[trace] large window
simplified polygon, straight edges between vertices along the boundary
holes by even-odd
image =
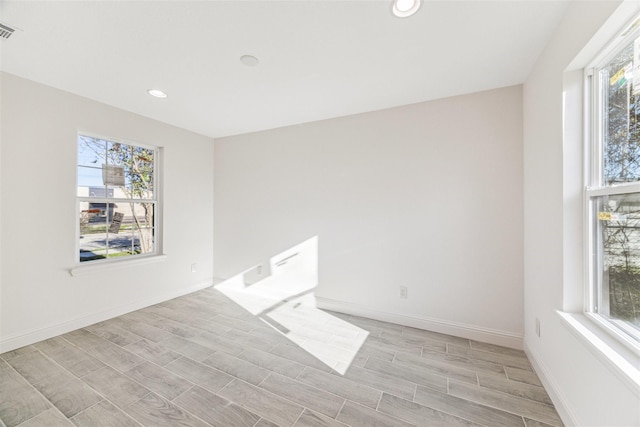
[[[588,91],[587,108],[589,112],[588,165],[586,197],[588,224],[589,294],[586,311],[604,325],[629,342],[640,343],[640,34],[637,30],[618,38],[587,72]]]
[[[156,183],[158,156],[158,149],[85,135],[78,135],[77,191],[79,240],[78,249],[78,261],[85,262],[153,254],[157,253],[157,220],[158,204]]]

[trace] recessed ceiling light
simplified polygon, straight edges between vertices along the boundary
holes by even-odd
[[[245,55],[241,56],[240,61],[246,66],[252,67],[258,65],[259,61],[255,56],[249,55]]]
[[[401,18],[405,18],[411,16],[416,13],[419,9],[421,5],[421,0],[393,0],[392,5],[392,13],[397,17]]]
[[[157,98],[167,98],[167,94],[164,92],[160,90],[156,89],[149,89],[148,92],[151,96],[153,96]]]

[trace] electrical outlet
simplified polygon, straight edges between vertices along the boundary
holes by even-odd
[[[400,286],[400,298],[405,299],[407,299],[408,289],[406,286]]]
[[[256,271],[258,275],[262,275],[263,273],[263,267],[262,265],[258,265]]]
[[[538,337],[540,337],[540,322],[539,318],[535,318],[535,332]]]
[[[191,271],[192,273],[196,272],[197,268],[197,264],[196,263],[192,263],[194,264],[191,264]]]

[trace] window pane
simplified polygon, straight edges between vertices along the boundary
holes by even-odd
[[[135,255],[136,253],[134,249],[134,237],[131,232],[131,230],[124,230],[117,234],[110,234],[108,258],[112,258]]]
[[[597,312],[610,318],[622,320],[640,330],[640,193],[598,197],[594,198],[595,217],[598,223],[595,239],[596,243],[598,276],[600,280],[599,288],[597,294]]]
[[[104,193],[104,186],[102,176],[102,171],[101,167],[90,167],[78,166],[78,175],[77,179],[78,185],[78,196],[86,196],[90,195],[89,187],[102,187]]]
[[[80,202],[80,231],[79,258],[81,262],[105,258],[107,254],[107,217],[106,213],[108,209],[105,204],[98,205],[88,202]]]
[[[140,147],[132,147],[131,156],[128,160],[126,165],[127,190],[130,194],[132,198],[143,199],[153,199],[153,193],[154,154],[153,150]]]
[[[155,205],[152,203],[130,203],[129,209],[133,228],[135,233],[135,242],[137,250],[143,254],[155,252],[154,230],[154,213]]]
[[[80,135],[78,141],[78,166],[85,166],[96,167],[100,168],[103,163],[105,163],[106,147],[106,141]]]
[[[640,39],[629,44],[616,55],[600,72],[603,99],[602,112],[603,116],[604,184],[608,185],[636,181],[640,180],[640,124],[638,120],[640,111],[638,103],[640,99],[640,68],[634,68],[634,51],[640,50]]]

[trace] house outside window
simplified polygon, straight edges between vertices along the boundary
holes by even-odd
[[[587,92],[586,107],[588,122],[587,133],[586,220],[586,229],[588,277],[586,313],[619,338],[635,347],[640,343],[640,32],[637,28],[628,31],[611,44],[586,71]]]
[[[80,134],[78,140],[77,189],[78,227],[78,259],[79,263],[114,260],[158,254],[158,195],[157,182],[159,149],[110,139]]]

